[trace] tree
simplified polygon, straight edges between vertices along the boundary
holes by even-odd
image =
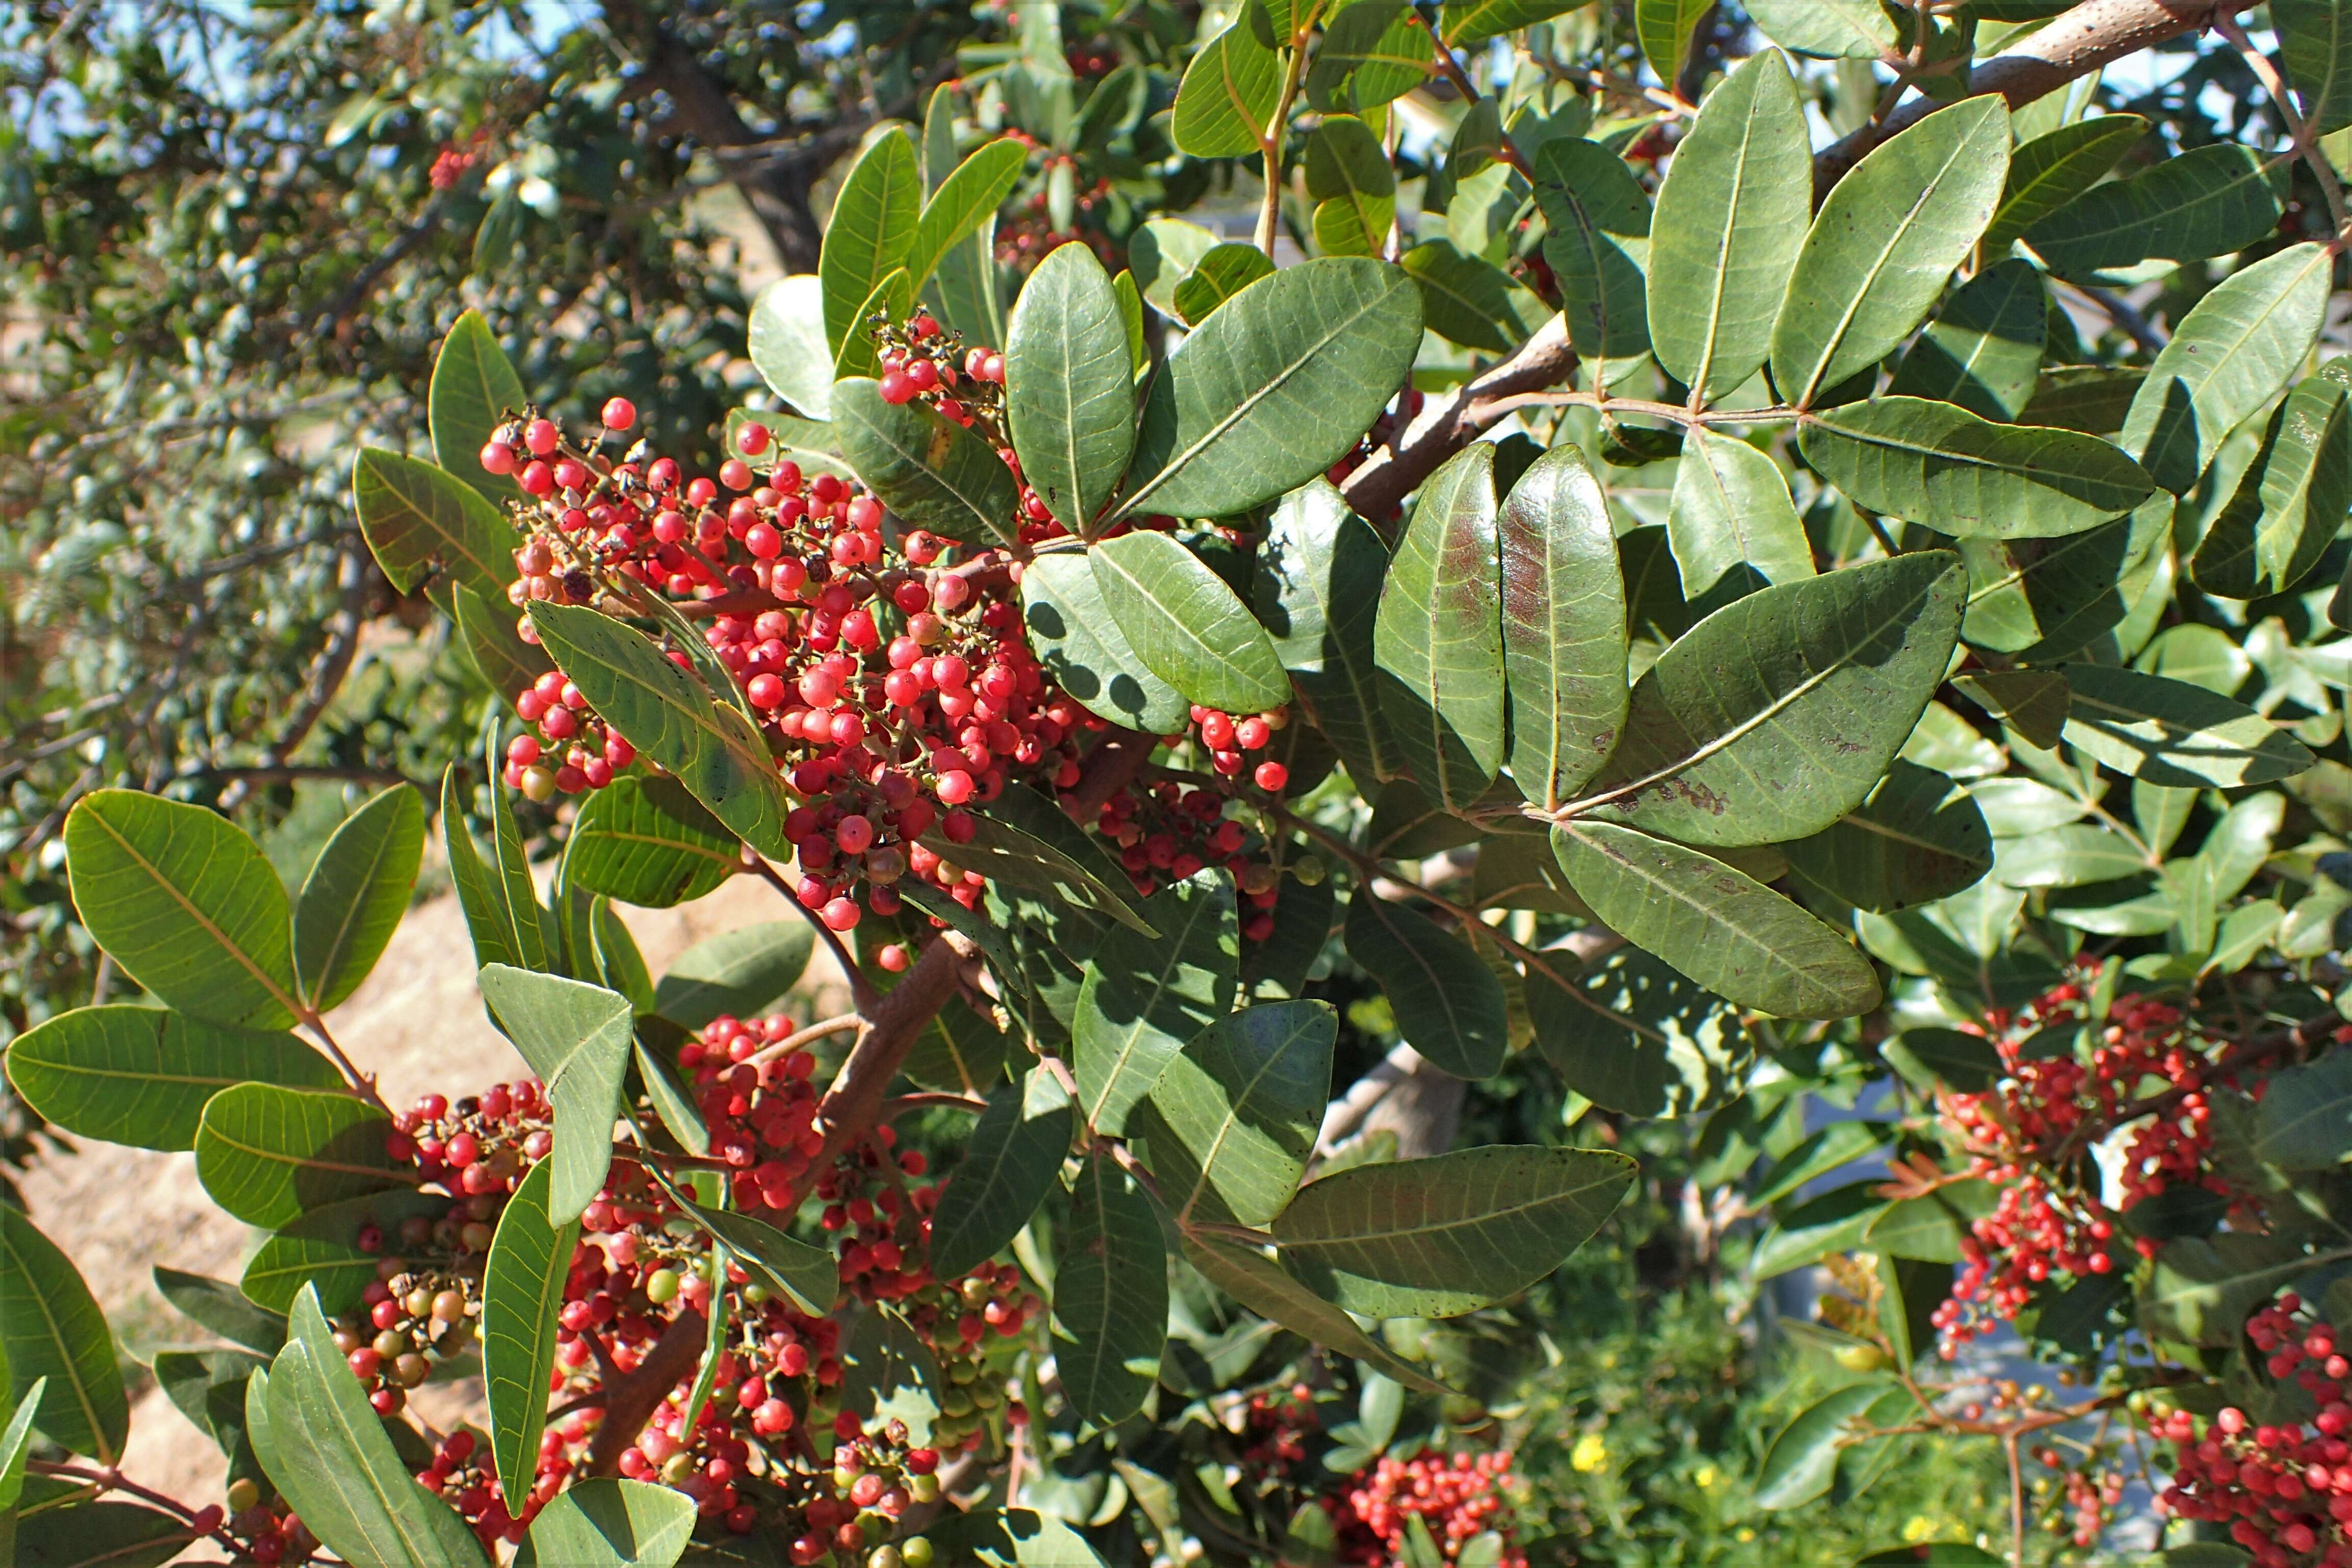
[[[397,783],[349,816],[291,895],[244,830],[206,806],[123,787],[80,792],[61,835],[81,924],[154,1005],[67,1011],[9,1046],[15,1090],[69,1133],[194,1152],[208,1194],[268,1236],[239,1281],[158,1280],[225,1348],[156,1368],[231,1455],[238,1490],[201,1509],[121,1485],[123,1388],[87,1287],[27,1219],[0,1210],[16,1426],[74,1455],[26,1466],[20,1551],[87,1536],[389,1563],[693,1561],[1520,1563],[1573,1543],[1508,1507],[1508,1432],[1448,1335],[1532,1343],[1516,1314],[1637,1185],[1628,1142],[1705,1121],[1676,1170],[1696,1250],[1743,1208],[1772,1221],[1736,1247],[1758,1279],[1823,1260],[1836,1287],[1796,1333],[1846,1379],[1774,1441],[1754,1485],[1767,1510],[1865,1489],[1923,1436],[1995,1443],[2013,1502],[1983,1530],[2022,1568],[2039,1521],[2095,1542],[2127,1451],[2160,1470],[2181,1562],[2342,1560],[2341,1178],[2339,886],[2352,375],[2318,355],[2349,226],[2338,175],[2352,46],[2332,6],[2273,0],[2263,47],[2231,5],[1752,6],[1753,27],[1691,4],[1252,5],[1193,37],[1173,15],[1028,6],[946,67],[929,13],[910,10],[872,108],[922,86],[920,124],[810,125],[787,93],[770,116],[808,147],[855,144],[815,249],[751,306],[745,344],[768,393],[709,437],[625,391],[540,399],[479,312],[447,328],[408,440],[348,453],[358,531],[387,584],[427,600],[486,689],[481,753],[447,762],[436,799],[489,1014],[536,1076],[394,1111],[331,1029],[406,905],[428,830],[423,795]],[[669,124],[719,158],[758,146],[739,101],[774,86],[722,33],[608,7]],[[734,874],[766,879],[803,923],[753,927],[655,980],[612,910],[695,897]],[[2082,1393],[1971,1394],[1938,1366],[1989,1324],[2015,1323]],[[425,1435],[402,1418],[409,1389],[478,1345],[489,1397],[484,1429]],[[1463,1089],[1508,1073],[1561,1107],[1507,1140],[1453,1148]],[[820,941],[849,981],[854,1010],[814,1021],[772,1010]],[[2127,105],[2086,78],[2173,38],[2189,72]],[[1897,1113],[1807,1132],[1805,1105],[1894,1075]],[[1171,216],[1224,184],[1250,197],[1254,244]],[[475,255],[511,256],[529,163],[481,212]],[[736,170],[761,221],[788,234],[805,192]],[[522,812],[561,847],[542,901]],[[54,1503],[85,1481],[138,1501]],[[1356,1417],[1319,1433],[1318,1389]],[[1843,135],[1814,151],[1807,100]]]

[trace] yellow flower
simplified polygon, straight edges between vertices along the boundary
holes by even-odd
[[[1738,1542],[1743,1543],[1749,1542],[1755,1540],[1757,1534],[1753,1529],[1742,1526],[1735,1533],[1735,1539]]]
[[[1571,1451],[1570,1459],[1572,1468],[1580,1473],[1591,1473],[1603,1469],[1608,1462],[1608,1453],[1604,1440],[1599,1434],[1589,1432],[1580,1437]]]
[[[1704,1464],[1693,1473],[1693,1480],[1701,1489],[1713,1489],[1722,1478],[1715,1466],[1711,1464]]]
[[[1915,1515],[1904,1525],[1903,1537],[1906,1543],[1917,1543],[1931,1541],[1938,1532],[1938,1524],[1924,1515]]]

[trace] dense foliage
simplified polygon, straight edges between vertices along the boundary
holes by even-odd
[[[79,45],[87,9],[12,22],[12,95],[72,100],[3,150],[11,260],[35,277],[31,400],[11,406],[22,679],[10,889],[55,965],[5,1056],[14,1092],[65,1134],[192,1154],[206,1194],[264,1237],[236,1283],[159,1271],[158,1288],[215,1342],[154,1356],[153,1376],[231,1459],[226,1499],[169,1500],[117,1472],[130,1407],[103,1315],[69,1260],[18,1210],[0,1206],[0,1539],[24,1562],[163,1562],[195,1541],[257,1563],[1444,1563],[2060,1561],[2122,1537],[2176,1563],[2352,1563],[2347,907],[2352,367],[2339,348],[2352,27],[2336,5],[1692,3],[1249,3],[1228,11],[890,7],[675,14],[620,5],[551,46],[505,12],[184,14],[111,54]],[[411,900],[435,811],[489,1016],[532,1076],[390,1106],[332,1032]],[[786,908],[650,973],[614,908],[674,906],[745,875]],[[745,308],[707,279],[677,201],[724,179],[789,268]],[[282,877],[242,787],[308,776],[385,784]],[[1802,1268],[1780,1429],[1724,1391],[1759,1374],[1724,1310],[1769,1321]],[[1611,1281],[1687,1363],[1569,1342]],[[370,692],[346,689],[365,628],[394,608],[431,639]],[[409,1391],[479,1365],[479,1427],[425,1428]],[[822,943],[854,1006],[814,1020],[784,1000]],[[76,1007],[66,894],[119,999]],[[236,95],[191,84],[220,26],[253,69]],[[1921,1509],[1892,1540],[1853,1500],[1906,1487]],[[1176,215],[1231,192],[1248,242]],[[1613,1484],[1637,1464],[1691,1500],[1668,1510]],[[820,232],[806,176],[841,158]],[[188,282],[191,254],[253,298]]]

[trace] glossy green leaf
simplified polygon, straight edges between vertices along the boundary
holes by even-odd
[[[1587,798],[1606,815],[1695,843],[1733,846],[1776,842],[1816,833],[1857,805],[1883,776],[1943,677],[1958,626],[1965,578],[1958,560],[1948,552],[1913,552],[1749,594],[1716,612],[1669,647],[1633,687],[1624,736]]]
[[[768,1288],[809,1315],[822,1317],[831,1312],[839,1299],[840,1286],[836,1260],[828,1250],[812,1246],[752,1215],[684,1201],[680,1204],[693,1221],[726,1246],[734,1259]]]
[[[1935,112],[1876,147],[1832,189],[1807,234],[1772,331],[1770,361],[1774,382],[1784,400],[1801,406],[1880,359],[1918,326],[1990,220],[2008,171],[2007,106],[1996,94],[1968,99]]]
[[[1768,1510],[1798,1508],[1826,1494],[1833,1479],[1842,1447],[1852,1441],[1848,1425],[1857,1420],[1893,1385],[1884,1381],[1871,1381],[1839,1389],[1799,1414],[1774,1439],[1765,1457],[1757,1481],[1756,1503]]]
[[[1496,521],[1501,567],[1502,658],[1509,712],[1511,773],[1518,784],[1549,806],[1560,804],[1599,770],[1622,726],[1627,706],[1625,604],[1613,528],[1601,490],[1576,446],[1565,443],[1542,455],[1525,471],[1501,505]]]
[[[1344,109],[1360,113],[1383,105],[1428,81],[1437,72],[1429,38],[1404,0],[1356,0],[1330,14],[1305,87],[1309,102],[1320,110]]]
[[[2128,280],[2143,262],[2157,261],[2168,266],[2238,250],[2272,233],[2283,210],[2283,178],[2252,148],[2225,143],[2196,148],[2155,163],[2142,174],[2094,186],[2024,230],[2023,242],[2058,276],[2088,282]]]
[[[2128,602],[2169,554],[2157,548],[2169,531],[2174,507],[2169,497],[2160,493],[2126,518],[2084,532],[2053,540],[1963,540],[1958,542],[1971,579],[1963,637],[1974,646],[2044,659],[2063,658],[2084,647],[2124,619]]]
[[[1875,59],[1897,42],[1895,23],[1874,0],[1755,0],[1746,7],[1767,39],[1793,52],[1819,58]]]
[[[488,687],[501,699],[511,698],[553,666],[541,647],[522,641],[517,634],[518,618],[500,596],[500,609],[492,609],[491,601],[470,584],[457,583],[450,585],[450,608],[465,654]]]
[[[434,465],[373,447],[362,448],[353,468],[352,496],[360,528],[380,568],[397,589],[409,594],[438,577],[472,586],[492,603],[503,602],[506,586],[518,576],[512,557],[515,535],[507,520],[481,492]]]
[[[485,1268],[481,1327],[484,1382],[494,1465],[509,1513],[520,1517],[534,1478],[556,1350],[557,1318],[580,1229],[578,1220],[558,1226],[549,1220],[548,1203],[554,1162],[542,1161],[530,1170],[500,1215]]]
[[[950,1510],[927,1530],[929,1537],[955,1555],[940,1557],[941,1563],[973,1563],[982,1568],[1103,1568],[1102,1561],[1078,1531],[1057,1518],[1024,1509],[977,1509],[961,1513]]]
[[[1181,1226],[1196,1215],[1261,1226],[1286,1205],[1305,1173],[1331,1089],[1331,1062],[1338,1021],[1329,1003],[1291,1000],[1253,1006],[1213,1022],[1171,1059],[1150,1095],[1149,1156],[1162,1197]]]
[[[1261,5],[1246,5],[1234,23],[1195,52],[1181,80],[1169,132],[1177,149],[1194,157],[1241,157],[1256,153],[1282,95],[1282,68],[1271,26]]]
[[[1735,1008],[1646,952],[1622,946],[1579,973],[1567,963],[1557,976],[1530,963],[1526,995],[1537,1045],[1570,1088],[1604,1108],[1643,1117],[1679,1117],[1713,1110],[1744,1091],[1758,1047]]]
[[[915,246],[924,190],[911,140],[896,130],[887,131],[869,142],[842,183],[824,232],[817,275],[822,282],[824,327],[827,347],[836,355],[852,331],[862,329],[856,315],[875,289],[889,273],[905,266]]]
[[[1204,255],[1222,242],[1217,232],[1184,219],[1162,216],[1145,219],[1129,240],[1129,264],[1141,297],[1164,315],[1175,316],[1174,292]]]
[[[1148,936],[1154,933],[1151,922],[1139,914],[1120,889],[1130,885],[1098,841],[1087,836],[1053,801],[1023,784],[1009,784],[986,810],[968,812],[972,837],[960,842],[935,831],[919,841],[947,860],[1066,906],[1075,902]]]
[[[267,1355],[272,1353],[284,1343],[288,1326],[282,1314],[257,1307],[236,1288],[224,1281],[158,1265],[150,1271],[158,1292],[179,1311],[201,1326],[241,1347]]]
[[[23,1491],[27,1457],[32,1443],[33,1423],[47,1390],[47,1377],[34,1377],[23,1390],[0,1389],[0,1398],[14,1398],[14,1411],[5,1427],[0,1427],[0,1551],[10,1550],[16,1505]]]
[[[1133,446],[1135,419],[1134,365],[1129,352],[1127,327],[1109,276],[1088,247],[1073,241],[1050,253],[1031,275],[1013,308],[1005,352],[1005,399],[1012,439],[1026,480],[1070,531],[1083,534],[1111,494],[1126,468]]]
[[[622,1082],[630,1060],[635,1010],[626,998],[595,985],[495,964],[479,972],[479,985],[502,1030],[547,1087],[554,1112],[551,1185],[546,1204],[550,1223],[562,1226],[575,1219],[603,1184],[611,1158],[614,1124],[620,1112]]]
[[[14,1545],[8,1560],[14,1568],[155,1568],[181,1557],[191,1541],[184,1521],[169,1512],[126,1501],[99,1501],[37,1511],[17,1521]]]
[[[50,1018],[10,1041],[4,1059],[11,1086],[42,1119],[74,1135],[161,1151],[192,1149],[205,1103],[216,1091],[254,1079],[290,1087],[336,1089],[343,1082],[333,1065],[310,1046],[287,1033],[249,1031],[210,1025],[158,1008],[118,1005],[79,1008]]]
[[[1155,1383],[1167,1331],[1168,1299],[1165,1252],[1157,1215],[1144,1192],[1107,1150],[1096,1149],[1079,1168],[1067,1221],[1056,1234],[1052,1316],[1060,1328],[1054,1351],[1065,1394],[1074,1414],[1098,1426],[1110,1426],[1139,1411]]]
[[[1571,822],[1554,829],[1553,845],[1571,885],[1601,921],[1696,982],[1736,1004],[1785,1017],[1841,1018],[1866,1011],[1880,1001],[1880,985],[1873,965],[1840,933],[1760,882],[1699,851],[1602,822]]]
[[[686,1030],[698,1030],[723,1014],[743,1017],[753,1016],[787,994],[804,973],[813,950],[814,933],[803,921],[795,921],[762,922],[723,931],[695,944],[673,961],[656,986],[656,1011]]]
[[[834,353],[826,336],[823,279],[814,274],[795,274],[770,282],[754,300],[748,325],[749,356],[769,387],[803,415],[814,420],[830,419]]]
[[[1348,115],[1328,115],[1307,139],[1304,171],[1307,198],[1316,204],[1313,223],[1318,244],[1327,255],[1380,256],[1395,216],[1395,176],[1380,137],[1361,119]]]
[[[299,1011],[291,961],[289,900],[276,873],[251,837],[214,811],[129,790],[95,791],[77,804],[66,821],[65,837],[76,909],[91,937],[146,990],[179,1011],[203,1020],[268,1028],[290,1024]]]
[[[887,271],[853,314],[857,326],[843,340],[830,370],[835,383],[853,377],[875,378],[882,374],[881,350],[875,335],[876,326],[901,322],[913,311],[915,294],[910,275],[901,267]]]
[[[1988,257],[2006,257],[2011,244],[2025,231],[2088,190],[2147,134],[2149,121],[2136,114],[2114,114],[2079,121],[2023,142],[2015,149],[2001,199],[1982,242]]]
[[[2270,14],[2289,81],[2302,103],[2305,121],[2314,134],[2329,134],[2352,125],[2352,18],[2335,0],[2272,0]]]
[[[2187,788],[2250,786],[2289,777],[2311,766],[2313,755],[2289,735],[2245,706],[2187,682],[2110,667],[2072,664],[2063,668],[2073,694],[2063,738],[2077,750],[2118,771],[2154,784]]]
[[[2305,1252],[2297,1241],[2261,1235],[2219,1232],[2210,1237],[2184,1237],[2168,1241],[2156,1257],[2153,1271],[2139,1298],[2139,1318],[2148,1331],[2186,1344],[2225,1347],[2239,1343],[2246,1318],[2294,1279],[2326,1260]]]
[[[1490,1145],[1425,1158],[1353,1167],[1309,1183],[1273,1223],[1283,1268],[1347,1310],[1375,1317],[1454,1317],[1508,1299],[1551,1273],[1608,1217],[1631,1185],[1635,1163],[1624,1155],[1602,1151]]]
[[[555,1496],[536,1516],[516,1558],[516,1568],[672,1568],[688,1546],[697,1516],[695,1500],[680,1490],[653,1483],[607,1477],[577,1481]]]
[[[2241,269],[2209,291],[2179,324],[2135,397],[2119,441],[2125,452],[2138,459],[2158,484],[2177,495],[2186,493],[2203,473],[2227,433],[2274,396],[2304,363],[2315,340],[2328,299],[2332,262],[2323,247],[2308,243],[2290,247]]]
[[[2020,419],[2033,395],[2048,332],[2049,297],[2041,275],[2030,263],[2013,258],[1987,269],[1953,294],[1933,321],[1906,350],[1888,389],[1889,395],[1951,402],[1980,418],[2006,422]]]
[[[1075,1109],[1066,1094],[1042,1067],[1019,1082],[997,1085],[970,1135],[960,1161],[950,1171],[931,1222],[929,1264],[938,1278],[958,1278],[1010,1244],[1045,1196],[1068,1152],[1076,1124]]]
[[[2257,455],[2243,473],[2231,498],[2215,517],[2189,563],[2189,574],[2198,586],[2216,595],[2243,599],[2286,592],[2310,574],[2335,540],[2352,504],[2352,412],[2346,389],[2317,375],[2299,383],[2272,416]]]
[[[1234,714],[1248,714],[1281,706],[1290,700],[1290,685],[1271,640],[1230,587],[1194,553],[1163,532],[1139,531],[1097,543],[1087,552],[1096,584],[1109,613],[1141,664],[1189,700]]]
[[[370,973],[405,911],[421,862],[426,817],[416,790],[398,784],[373,797],[337,828],[313,863],[295,903],[292,953],[297,980],[313,1009],[325,1013],[347,998]]]
[[[1802,110],[1785,60],[1770,51],[1760,51],[1733,71],[1707,98],[1676,151],[1658,194],[1651,230],[1649,334],[1658,363],[1670,374],[1710,400],[1734,392],[1761,366],[1769,351],[1771,324],[1811,217],[1811,182]]]
[[[1990,1088],[2004,1074],[2004,1065],[1994,1045],[1983,1037],[1947,1028],[1924,1027],[1906,1030],[1881,1045],[1882,1055],[1915,1087],[1930,1091],[1939,1083],[1960,1092],[1979,1093]]]
[[[1160,931],[1150,938],[1122,926],[1110,930],[1097,948],[1078,996],[1074,1025],[1073,1067],[1086,1123],[1098,1132],[1114,1135],[1123,1128],[1129,1110],[1144,1098],[1171,1058],[1202,1029],[1233,1009],[1238,987],[1238,926],[1232,882],[1219,871],[1202,871],[1146,900],[1141,911]]]
[[[504,962],[525,967],[529,963],[504,896],[505,884],[485,862],[467,824],[459,765],[452,763],[445,771],[441,802],[442,830],[446,860],[478,964]]]
[[[1405,252],[1399,263],[1420,289],[1427,328],[1462,346],[1499,353],[1517,347],[1543,324],[1550,312],[1538,297],[1489,261],[1463,252],[1450,239],[1428,238]]]
[[[1263,1252],[1214,1235],[1187,1231],[1182,1239],[1184,1257],[1207,1279],[1250,1310],[1324,1348],[1364,1363],[1400,1384],[1427,1393],[1444,1392],[1426,1371],[1399,1358],[1380,1337],[1366,1333],[1345,1310],[1314,1292]]]
[[[1359,888],[1350,904],[1345,939],[1349,955],[1381,984],[1388,996],[1400,1035],[1433,1065],[1454,1077],[1475,1080],[1499,1072],[1510,1044],[1503,985],[1472,948],[1412,909],[1374,897],[1369,889]]]
[[[1949,403],[1892,396],[1830,410],[1802,422],[1799,442],[1807,460],[1858,506],[1917,521],[1952,537],[2035,538],[2079,533],[2126,514],[2154,495],[2157,486],[2144,468],[2106,442],[2077,432],[1992,423]]]
[[[1461,47],[1572,12],[1588,4],[1590,0],[1449,0],[1443,5],[1442,37],[1448,47]]]
[[[1661,81],[1672,85],[1676,79],[1690,46],[1692,32],[1711,10],[1714,0],[1636,0],[1633,28],[1643,57]]]
[[[1898,759],[1886,778],[1857,809],[1820,833],[1780,847],[1799,877],[1858,908],[1883,913],[1933,901],[1971,887],[1993,866],[1990,834],[1980,810],[1964,789],[1945,774]]]
[[[1791,501],[1786,480],[1770,457],[1742,441],[1695,427],[1686,435],[1675,472],[1667,521],[1668,539],[1680,572],[1685,599],[1696,600],[1717,586],[1726,573],[1748,568],[1768,583],[1788,583],[1815,576],[1811,548]]]
[[[581,806],[565,852],[565,875],[577,886],[639,907],[666,908],[703,897],[741,868],[738,839],[672,778],[631,775],[592,794]]]
[[[463,311],[440,346],[427,389],[427,424],[436,464],[495,502],[521,496],[511,477],[491,475],[480,467],[479,453],[509,414],[520,414],[528,395],[520,377],[478,310]]]
[[[110,1466],[120,1461],[129,1423],[129,1403],[108,1324],[89,1288],[68,1257],[16,1205],[0,1205],[0,1358],[17,1390],[41,1385],[33,1425],[50,1443]]]
[[[714,699],[693,676],[677,667],[646,637],[588,607],[537,605],[532,620],[549,651],[597,711],[643,754],[667,771],[737,836],[771,858],[788,859],[792,851],[782,827],[790,805],[767,744],[737,708]]]
[[[271,1480],[314,1535],[346,1561],[395,1568],[488,1568],[488,1560],[472,1531],[454,1510],[415,1481],[357,1380],[350,1375],[314,1295],[297,1300],[291,1319],[294,1334],[267,1373],[256,1373],[248,1387],[248,1411],[257,1405],[267,1415],[253,1424],[256,1445]]]
[[[1505,753],[1505,708],[1499,543],[1491,443],[1475,443],[1451,458],[1424,482],[1380,595],[1372,639],[1383,714],[1400,757],[1433,800],[1450,807],[1466,805],[1491,784]]]
[[[2315,1061],[2284,1068],[2272,1078],[2257,1110],[2253,1152],[2261,1160],[2288,1171],[2326,1170],[2341,1163],[2352,1151],[2352,1055],[2333,1050]]]
[[[1029,152],[1021,142],[1004,137],[983,144],[940,180],[922,205],[911,246],[901,258],[915,289],[919,290],[944,256],[993,216],[1022,174]]]
[[[1143,664],[1107,606],[1090,563],[1085,554],[1065,552],[1040,555],[1027,565],[1021,584],[1024,621],[1035,653],[1056,684],[1090,712],[1123,727],[1162,735],[1178,732],[1190,721],[1186,698]]]
[[[1268,630],[1305,710],[1347,763],[1351,776],[1366,791],[1402,770],[1402,761],[1383,715],[1373,628],[1389,553],[1368,524],[1354,514],[1336,489],[1318,478],[1285,497],[1274,511],[1254,562],[1252,602],[1256,617]]]
[[[1639,355],[1650,347],[1645,267],[1653,220],[1650,199],[1618,154],[1596,142],[1575,137],[1545,142],[1535,153],[1536,195],[1548,227],[1542,251],[1559,287],[1571,342],[1580,355],[1609,361]]]
[[[380,1239],[373,1252],[360,1247],[362,1233],[371,1228],[395,1233],[400,1223],[412,1216],[436,1221],[448,1212],[452,1200],[443,1195],[401,1187],[312,1209],[262,1241],[241,1272],[238,1288],[257,1307],[282,1315],[306,1284],[315,1288],[324,1309],[341,1314],[359,1309],[366,1286],[378,1279],[374,1268],[383,1252]]]
[[[194,1142],[196,1174],[214,1201],[236,1218],[267,1229],[285,1226],[312,1208],[403,1184],[414,1173],[392,1161],[384,1147],[391,1122],[382,1110],[346,1092],[284,1088],[266,1083],[246,1083],[222,1090],[206,1103]]]
[[[1298,263],[1253,284],[1209,316],[1165,362],[1147,395],[1129,483],[1117,514],[1165,513],[1184,517],[1225,517],[1261,504],[1320,475],[1352,447],[1402,383],[1421,341],[1422,319],[1417,288],[1402,268],[1366,258],[1327,258]]]
[[[882,400],[878,383],[862,375],[841,381],[834,387],[834,423],[845,455],[858,475],[906,523],[967,543],[1011,542],[1019,500],[1017,487],[1001,458],[977,436],[916,401],[893,405]]]
[[[1845,1184],[1810,1199],[1785,1215],[1760,1238],[1749,1264],[1754,1278],[1765,1280],[1858,1246],[1863,1234],[1889,1205],[1874,1190],[1881,1184],[1874,1178]]]
[[[491,829],[481,884],[488,897],[493,921],[519,955],[518,966],[550,972],[558,957],[558,939],[541,905],[510,794],[495,785],[483,791],[488,805]],[[496,778],[501,761],[495,733],[485,733],[483,763],[484,776]]]

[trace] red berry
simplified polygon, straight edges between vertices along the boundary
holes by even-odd
[[[607,400],[602,410],[603,424],[610,430],[625,431],[635,424],[636,411],[633,403],[625,398],[616,396]]]

